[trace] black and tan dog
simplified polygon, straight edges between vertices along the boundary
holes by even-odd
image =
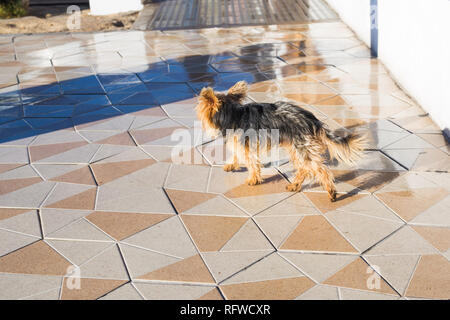
[[[232,145],[233,154],[232,163],[224,165],[225,172],[239,169],[239,159],[244,159],[249,175],[247,182],[250,186],[262,183],[260,159],[261,152],[270,150],[275,142],[266,136],[265,140],[261,139],[260,131],[278,129],[279,145],[286,148],[289,152],[292,163],[297,171],[292,183],[287,186],[288,191],[299,191],[306,177],[316,178],[328,193],[331,201],[336,201],[336,189],[332,173],[325,165],[324,153],[328,150],[330,157],[353,165],[361,156],[366,144],[365,137],[357,134],[349,134],[343,137],[334,134],[319,120],[310,112],[290,103],[281,101],[273,103],[253,103],[241,104],[247,93],[247,84],[242,81],[237,83],[225,93],[215,93],[212,88],[203,88],[200,94],[197,108],[197,114],[202,123],[203,128],[208,131],[222,134],[228,146]]]

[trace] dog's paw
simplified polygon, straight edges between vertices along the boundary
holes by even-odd
[[[248,178],[246,181],[247,184],[251,186],[257,185],[262,183],[263,181],[263,179],[256,177],[251,177],[253,178]]]
[[[331,202],[335,202],[336,200],[336,191],[334,190],[328,193],[329,197],[329,198]]]
[[[239,167],[237,165],[233,164],[226,164],[223,166],[223,170],[227,172],[233,171],[239,169]]]
[[[301,185],[297,183],[291,183],[286,186],[286,190],[290,192],[295,192],[300,191],[301,187]]]

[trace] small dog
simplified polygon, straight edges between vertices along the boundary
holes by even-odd
[[[280,146],[288,150],[292,163],[296,169],[296,173],[292,183],[287,186],[286,190],[295,192],[300,190],[305,178],[310,177],[316,178],[328,193],[331,201],[336,201],[336,189],[332,172],[325,165],[324,153],[328,150],[330,157],[349,164],[354,164],[362,155],[366,142],[366,137],[353,133],[343,137],[336,135],[326,128],[324,124],[310,112],[290,103],[281,101],[273,103],[252,103],[242,104],[248,90],[246,82],[240,81],[230,88],[227,93],[215,93],[212,88],[203,88],[199,97],[199,102],[196,108],[198,116],[202,123],[203,129],[216,134],[222,134],[228,146],[233,145],[233,155],[232,162],[224,166],[224,171],[231,171],[239,169],[239,158],[244,159],[249,175],[246,182],[250,185],[256,185],[263,181],[261,176],[260,151],[268,151],[273,146],[270,137],[263,141],[259,135],[255,140],[245,132],[278,129]],[[233,130],[231,134],[229,129]]]

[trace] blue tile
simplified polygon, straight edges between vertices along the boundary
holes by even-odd
[[[61,95],[45,100],[45,103],[40,103],[38,104],[53,105],[70,105],[91,104],[96,104],[109,105],[110,103],[108,99],[105,95],[76,95],[70,94],[72,95]]]
[[[189,81],[189,75],[185,73],[166,73],[168,74],[163,74],[155,77],[147,81],[150,82],[163,82],[170,83],[168,82],[177,83],[182,83],[188,81]]]
[[[20,117],[22,113],[22,107],[18,106],[0,105],[0,116]]]
[[[235,51],[238,56],[246,56],[269,57],[276,57],[284,53],[298,50],[298,48],[292,44],[287,42],[288,43],[268,43],[256,44],[242,47]]]
[[[122,115],[122,113],[116,109],[112,107],[103,107],[105,108],[98,109],[94,111],[75,116],[73,118],[74,125],[78,125],[82,124],[96,121],[110,118]]]
[[[195,82],[189,82],[189,83],[192,88],[197,94],[200,93],[201,89],[205,87],[210,87],[217,91],[224,91],[231,87],[232,83],[231,82],[217,81],[197,81]]]
[[[71,119],[67,118],[26,118],[25,120],[35,129],[45,129],[58,130],[73,127],[73,123]]]
[[[211,55],[209,61],[209,63],[215,63],[230,59],[234,58],[237,56],[232,52],[223,52],[225,53],[215,55]]]
[[[115,107],[125,114],[128,113],[132,113],[144,110],[155,108],[159,108],[159,104],[154,104],[156,105],[119,105],[115,106]]]
[[[241,81],[245,81],[250,84],[253,83],[267,80],[267,77],[261,73],[257,72],[253,73],[240,72],[242,73],[225,73],[215,77],[209,79],[205,78],[199,79],[194,81],[190,81],[189,84],[194,90],[198,94],[202,88],[207,87],[211,87],[215,90],[220,91],[225,91],[232,87],[236,82]]]
[[[28,105],[24,107],[24,113],[26,117],[40,117],[44,116],[53,117],[68,117],[72,116],[74,110],[74,106],[66,105]]]
[[[51,95],[34,95],[22,94],[21,99],[23,104],[35,104],[50,100],[52,100],[60,96],[59,94]]]
[[[134,93],[143,92],[148,92],[148,88],[146,87],[144,83],[141,82],[141,83],[133,85],[126,86],[122,86],[108,92],[108,95],[113,94],[128,94],[130,95]]]
[[[148,92],[141,92],[129,94],[110,94],[108,95],[111,100],[113,104],[128,105],[141,105],[145,104],[152,105],[158,104],[158,100],[155,98],[153,94],[147,91]]]
[[[162,105],[165,104],[177,101],[185,100],[191,98],[195,96],[195,94],[192,90],[187,84],[176,83],[156,83],[152,82],[146,84],[149,89],[151,93],[156,99],[158,103]]]
[[[2,124],[7,123],[12,121],[21,119],[21,117],[9,116],[0,116],[0,124]]]
[[[102,96],[88,101],[83,102],[75,106],[75,108],[73,114],[76,115],[88,112],[91,112],[98,109],[111,105],[111,103],[107,97],[106,96]]]
[[[30,87],[22,89],[21,88],[21,93],[27,95],[25,94],[34,95],[36,94],[41,95],[52,95],[61,94],[61,89],[59,85],[57,84],[51,84],[49,85],[38,85],[34,87]]]
[[[214,63],[210,65],[216,70],[221,73],[230,72],[255,71],[254,72],[258,71],[256,64],[241,64],[243,65],[236,63]]]
[[[124,87],[128,87],[136,85],[141,83],[141,80],[134,74],[99,74],[98,77],[104,88],[107,92],[114,92],[112,91],[123,89]]]
[[[191,55],[193,56],[189,56],[178,58],[167,59],[166,62],[170,65],[180,65],[187,66],[200,65],[204,65],[208,64],[210,57],[209,55]]]
[[[42,130],[32,129],[27,129],[16,131],[12,131],[7,134],[3,135],[1,132],[1,127],[0,129],[0,144],[4,143],[18,140],[30,137],[33,137],[43,133]],[[53,130],[49,130],[50,133]]]
[[[20,120],[14,121],[6,123],[0,125],[0,140],[9,137],[22,133],[31,129],[30,125],[29,125],[22,119]]]
[[[75,94],[73,93],[82,94],[99,94],[106,93],[98,80],[96,76],[83,76],[85,77],[74,79],[68,80],[60,82],[61,88],[65,94]]]
[[[264,81],[268,80],[268,79],[263,73],[259,72],[242,72],[238,73],[230,73],[224,74],[222,75],[222,79],[223,81],[235,83],[239,81],[245,81],[250,84],[252,83]]]
[[[8,105],[19,106],[22,104],[21,100],[20,95],[7,95],[1,94],[0,97],[0,105]]]
[[[149,81],[154,78],[160,76],[161,74],[168,73],[169,71],[169,67],[167,63],[163,62],[159,62],[153,64],[149,66],[149,69],[143,72],[141,72],[137,73],[138,77],[143,81]]]

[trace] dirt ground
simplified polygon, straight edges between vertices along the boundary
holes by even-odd
[[[69,31],[67,24],[68,15],[66,14],[67,6],[34,6],[29,8],[27,16],[19,18],[9,19],[0,19],[0,34],[36,33],[59,32]],[[101,16],[93,16],[89,15],[90,10],[85,6],[80,6],[81,10],[81,18],[80,29],[71,31],[78,32],[105,31],[130,29],[135,21],[139,12],[132,12],[109,15]]]

